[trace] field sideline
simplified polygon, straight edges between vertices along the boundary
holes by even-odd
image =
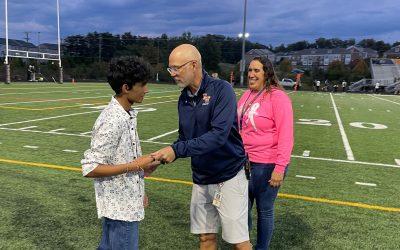
[[[400,189],[400,143],[398,138],[400,121],[400,96],[369,95],[342,93],[288,92],[293,104],[295,123],[295,145],[289,172],[276,204],[276,227],[271,249],[398,249],[400,243],[398,226],[400,222],[400,203],[398,196]],[[94,249],[99,241],[100,223],[96,214],[92,181],[81,177],[79,163],[83,153],[89,146],[91,128],[100,111],[110,100],[112,93],[107,84],[22,84],[0,85],[0,205],[0,218],[3,222],[0,227],[0,249]],[[151,204],[146,211],[146,218],[141,225],[141,249],[197,249],[197,239],[189,233],[189,210],[191,175],[189,159],[180,159],[172,164],[160,167],[145,183]],[[176,101],[180,90],[174,85],[149,84],[150,91],[142,104],[134,105],[139,111],[139,131],[143,152],[149,153],[171,143],[177,137],[177,120]],[[230,249],[226,244],[220,242],[220,249]],[[244,89],[235,89],[239,98]]]

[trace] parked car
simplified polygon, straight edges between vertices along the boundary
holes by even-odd
[[[281,81],[282,86],[284,87],[288,87],[294,89],[294,87],[296,83],[296,82],[291,79],[287,78],[283,78]],[[301,86],[301,82],[299,86],[300,88]]]

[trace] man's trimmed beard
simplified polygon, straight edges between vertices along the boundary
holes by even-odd
[[[177,86],[181,88],[184,88],[188,86],[189,84],[190,83],[181,82],[177,82]]]

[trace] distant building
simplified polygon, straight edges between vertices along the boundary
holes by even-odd
[[[349,65],[353,61],[358,59],[375,58],[379,57],[377,51],[371,49],[354,46],[351,46],[347,48],[319,49],[315,48],[310,49],[306,49],[298,51],[288,52],[282,52],[276,53],[276,61],[274,62],[279,62],[283,60],[287,60],[290,61],[292,65],[301,68],[306,69],[318,67],[318,68],[327,69],[327,66],[334,61],[340,61],[344,63],[342,64]]]
[[[388,50],[389,51],[384,52],[383,57],[390,58],[399,59],[400,57],[400,45],[396,45],[398,46],[395,46]]]
[[[347,48],[346,49],[351,52],[352,57],[351,58],[352,61],[358,59],[377,58],[379,56],[377,51],[369,48],[364,48],[357,46],[350,46]]]
[[[276,58],[275,62],[277,63],[281,61],[286,60],[292,62],[293,60],[293,59],[297,53],[297,51],[292,51],[294,52],[279,52],[275,54]]]
[[[267,58],[273,63],[274,63],[276,59],[274,53],[267,49],[252,49],[245,54],[245,59],[247,64],[255,57],[262,57]]]

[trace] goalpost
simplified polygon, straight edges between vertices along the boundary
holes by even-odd
[[[11,83],[11,71],[9,61],[10,57],[22,58],[38,60],[49,60],[58,61],[58,69],[59,75],[58,82],[63,84],[63,70],[61,62],[61,49],[60,26],[60,19],[59,0],[56,0],[57,10],[57,53],[41,52],[39,50],[35,51],[31,51],[26,48],[26,50],[22,49],[10,49],[9,46],[8,21],[8,0],[5,0],[5,31],[6,35],[5,42],[5,58],[4,62],[5,66],[5,83],[7,84]]]

